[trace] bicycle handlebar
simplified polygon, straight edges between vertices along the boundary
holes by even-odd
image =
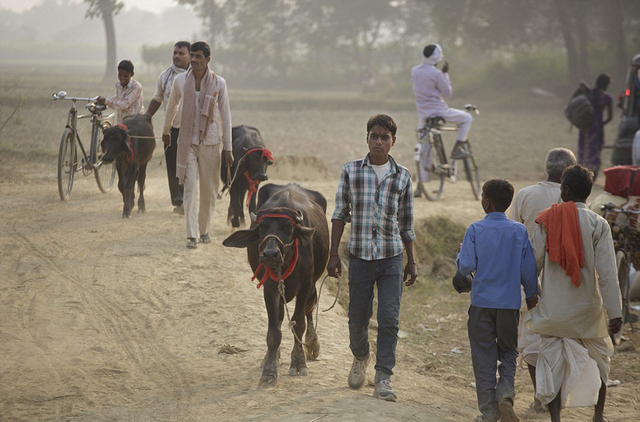
[[[616,205],[612,203],[609,203],[601,205],[601,210],[606,211],[617,213],[632,214],[636,214],[640,215],[640,210],[626,210],[618,208],[616,208]]]
[[[52,94],[52,99],[55,100],[66,100],[77,101],[96,102],[99,97],[100,96],[90,97],[69,97],[65,91],[60,91],[60,92]]]

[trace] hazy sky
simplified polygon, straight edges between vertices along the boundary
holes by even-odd
[[[133,7],[144,10],[155,12],[159,12],[168,7],[172,7],[177,5],[176,0],[120,0],[125,4],[125,9],[129,9]],[[2,0],[0,3],[0,7],[4,9],[8,9],[16,12],[20,12],[29,9],[35,5],[43,3],[43,0]],[[78,3],[83,1],[81,0],[69,0]]]

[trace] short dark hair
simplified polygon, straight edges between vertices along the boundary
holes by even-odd
[[[511,182],[505,179],[499,179],[491,179],[484,183],[482,190],[483,196],[492,203],[496,211],[503,212],[507,210],[510,205],[513,198],[515,189]]]
[[[173,46],[176,48],[185,48],[188,50],[190,50],[191,44],[190,42],[186,41],[179,41]]]
[[[211,53],[210,47],[206,42],[202,41],[198,41],[190,45],[190,52],[197,51],[202,51],[204,54],[205,58],[210,57],[210,53]]]
[[[122,70],[133,74],[134,72],[134,67],[133,63],[129,60],[123,60],[118,64],[117,68],[118,70]]]
[[[569,188],[574,199],[586,199],[590,195],[593,184],[593,173],[588,169],[580,165],[574,165],[569,167],[562,173],[561,186],[565,186]]]
[[[428,45],[424,48],[423,53],[424,57],[427,58],[431,56],[435,50],[436,49],[436,45],[435,44],[431,44],[429,45]]]
[[[390,131],[393,137],[395,136],[397,131],[397,126],[393,119],[389,115],[379,114],[370,117],[367,123],[367,134],[369,134],[372,128],[377,125],[382,127]]]

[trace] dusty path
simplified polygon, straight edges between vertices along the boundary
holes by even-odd
[[[278,388],[266,390],[257,389],[261,360],[265,352],[266,318],[261,292],[255,289],[244,250],[224,248],[220,242],[231,232],[226,223],[227,197],[218,203],[212,235],[213,243],[194,250],[184,248],[184,218],[170,212],[164,168],[158,167],[154,158],[147,182],[147,213],[122,221],[120,193],[100,194],[92,177],[77,176],[70,202],[59,201],[53,164],[3,163],[0,204],[3,214],[0,230],[0,419],[11,421],[201,421],[251,420],[286,421],[469,421],[477,414],[469,378],[443,373],[433,377],[424,368],[424,351],[410,351],[401,341],[395,386],[401,400],[393,405],[371,398],[371,384],[358,393],[345,387],[350,362],[345,311],[338,307],[320,315],[318,332],[321,344],[320,360],[309,363],[308,377],[287,376],[292,334],[284,332]],[[463,223],[482,217],[477,201],[473,201],[466,185],[447,186],[444,200],[436,206],[425,201],[415,204],[418,218],[442,212]],[[332,209],[334,180],[303,183],[326,194]],[[451,373],[456,373],[455,364],[470,367],[469,355],[450,357]],[[223,343],[247,350],[237,354],[217,354]],[[324,290],[320,308],[327,309],[334,299]],[[462,326],[465,315],[440,315]],[[464,346],[466,338],[457,339]]]

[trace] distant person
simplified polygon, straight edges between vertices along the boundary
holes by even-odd
[[[517,348],[519,312],[521,301],[521,286],[523,286],[528,309],[536,305],[538,296],[536,264],[525,225],[508,219],[505,213],[511,203],[514,192],[514,186],[506,179],[491,179],[483,184],[481,204],[486,214],[484,219],[471,224],[467,230],[457,258],[458,272],[464,276],[475,273],[471,289],[471,305],[469,309],[468,330],[479,411],[483,414],[476,421],[494,422],[499,421],[519,421],[514,411],[515,379],[518,353]],[[500,376],[496,380],[496,369]]]
[[[538,270],[542,270],[540,302],[532,311],[526,328],[541,335],[541,342],[536,370],[537,391],[536,395],[542,404],[548,404],[552,422],[559,422],[561,408],[565,406],[595,406],[594,422],[604,422],[603,414],[606,394],[610,357],[613,353],[613,346],[609,335],[620,331],[622,324],[621,298],[618,283],[615,253],[610,227],[605,219],[587,208],[585,202],[591,192],[593,181],[592,173],[584,167],[577,165],[565,169],[562,177],[561,190],[562,204],[555,205],[539,214],[532,242]]]
[[[349,324],[350,348],[354,357],[348,380],[348,386],[357,390],[364,385],[370,354],[368,331],[372,310],[375,285],[378,292],[378,330],[374,397],[388,401],[397,401],[397,394],[390,383],[396,361],[397,336],[403,285],[410,286],[415,282],[417,275],[413,244],[415,237],[413,222],[413,201],[411,177],[409,171],[394,160],[388,153],[396,141],[397,126],[391,117],[386,115],[375,115],[368,120],[366,140],[369,152],[364,158],[345,164],[340,176],[332,222],[330,257],[327,267],[328,274],[333,277],[341,275],[341,262],[338,252],[340,241],[346,223],[351,223],[351,233],[347,249],[350,253],[349,270]],[[407,263],[403,271],[403,249],[407,254]]]
[[[423,126],[427,118],[437,116],[444,118],[448,122],[458,125],[457,140],[451,154],[452,159],[468,158],[469,154],[465,144],[473,119],[469,113],[457,109],[449,108],[443,98],[451,98],[453,94],[452,87],[448,73],[449,63],[445,61],[441,71],[437,67],[437,63],[443,59],[443,51],[439,44],[431,44],[422,49],[423,63],[412,68],[411,73],[412,82],[419,122],[419,127]]]
[[[173,48],[173,62],[171,66],[160,74],[157,80],[156,89],[153,97],[148,107],[147,115],[153,116],[164,102],[166,112],[173,82],[175,76],[186,72],[189,67],[190,58],[189,53],[190,43],[186,41],[178,41]],[[179,110],[175,116],[171,125],[170,133],[170,137],[162,137],[165,144],[165,155],[167,172],[171,201],[176,213],[183,212],[182,204],[184,188],[179,183],[176,172],[177,143],[179,132],[181,112]]]
[[[611,83],[611,77],[606,74],[600,74],[596,80],[595,88],[591,89],[586,83],[582,82],[576,93],[586,94],[590,99],[595,109],[594,120],[593,124],[589,128],[579,130],[578,149],[578,163],[584,166],[594,173],[594,182],[597,177],[601,164],[601,151],[604,144],[604,126],[612,120],[613,112],[613,103],[612,98],[606,91]],[[606,119],[602,117],[605,109],[607,113]]]
[[[539,213],[545,209],[562,202],[560,184],[563,171],[568,167],[576,164],[576,158],[570,150],[563,148],[556,148],[549,151],[546,158],[546,170],[547,176],[546,180],[522,189],[515,195],[511,208],[511,219],[524,224],[530,240],[538,224],[535,221]],[[520,311],[520,322],[518,332],[518,351],[527,365],[534,389],[534,397],[536,382],[535,377],[536,365],[540,343],[540,336],[526,328],[525,323],[529,318],[529,314],[526,303],[523,301]],[[535,397],[529,408],[536,413],[541,413],[546,410]]]
[[[181,111],[180,129],[177,142],[177,158],[176,171],[180,184],[184,184],[184,195],[183,202],[185,214],[187,238],[186,248],[197,249],[198,242],[211,243],[210,227],[220,182],[221,152],[221,142],[227,165],[231,166],[234,160],[232,150],[232,123],[227,88],[225,80],[208,68],[211,57],[209,44],[199,41],[190,46],[190,70],[175,76],[167,107],[163,131],[163,142],[167,143],[175,116],[180,105]],[[200,194],[198,211],[198,179]],[[220,133],[222,128],[222,140]]]
[[[142,85],[137,81],[133,79],[134,73],[134,66],[132,62],[128,60],[122,60],[118,65],[118,81],[115,85],[116,91],[116,95],[108,98],[98,97],[97,104],[106,104],[107,106],[117,110],[117,123],[121,125],[125,117],[142,113],[144,113],[143,96],[143,92]]]

